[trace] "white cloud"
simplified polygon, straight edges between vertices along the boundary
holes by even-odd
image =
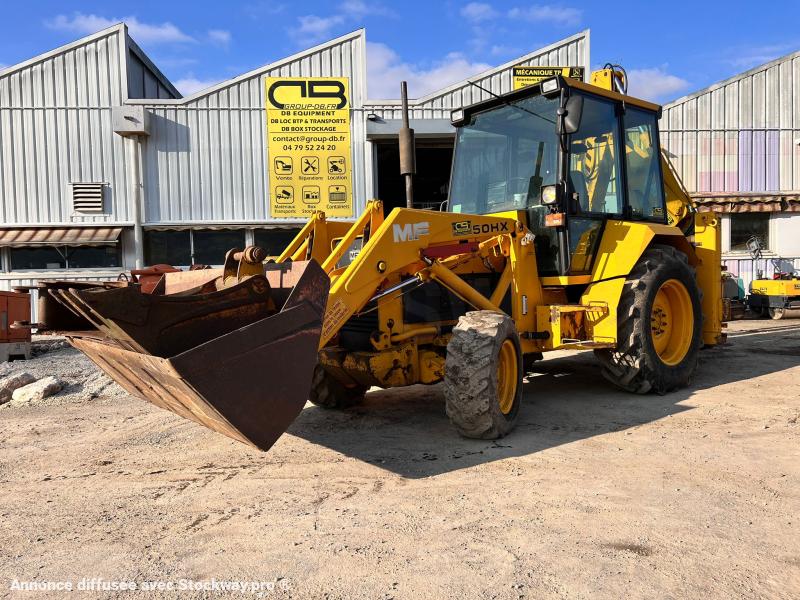
[[[523,51],[516,47],[511,46],[497,45],[493,45],[489,51],[491,55],[496,57],[511,56],[517,56]]]
[[[634,96],[653,101],[662,101],[671,99],[689,87],[690,83],[686,80],[677,76],[667,73],[665,65],[660,67],[628,70],[629,86],[628,92]]]
[[[320,17],[316,15],[305,15],[298,18],[299,25],[295,28],[289,30],[290,35],[300,44],[309,45],[315,44],[326,40],[332,37],[332,32],[334,28],[344,23],[345,19],[343,15],[334,15],[327,17]]]
[[[508,17],[512,19],[519,19],[531,22],[547,22],[559,25],[578,25],[582,18],[583,11],[579,9],[568,7],[549,5],[535,5],[525,8],[516,7],[508,11]]]
[[[339,5],[341,13],[350,17],[357,19],[366,17],[381,16],[388,16],[393,17],[397,14],[389,8],[377,2],[366,2],[362,0],[346,0]]]
[[[230,43],[231,39],[231,33],[226,30],[222,30],[212,29],[207,32],[208,40],[217,45],[226,46]]]
[[[51,29],[72,32],[82,34],[91,34],[122,22],[126,23],[131,34],[135,40],[144,44],[177,43],[195,42],[195,40],[170,22],[155,24],[141,22],[134,16],[108,18],[92,14],[87,15],[80,13],[74,13],[72,18],[62,14],[57,16],[52,19],[45,21],[45,25]]]
[[[191,95],[198,91],[206,89],[225,80],[223,79],[214,78],[204,79],[198,79],[192,73],[186,76],[173,82],[174,86],[180,91],[182,95],[187,96]]]
[[[796,41],[789,43],[775,44],[758,46],[742,47],[730,50],[731,58],[724,59],[726,62],[739,69],[748,70],[755,67],[772,61],[797,49],[799,43]]]
[[[470,2],[461,9],[460,13],[465,19],[476,23],[493,19],[499,16],[497,12],[490,4],[478,2]]]
[[[266,17],[270,17],[281,13],[285,11],[287,5],[275,3],[269,0],[260,0],[260,1],[247,4],[243,7],[243,10],[246,15],[252,19],[260,19]]]
[[[399,98],[400,80],[408,81],[409,93],[410,97],[419,97],[457,82],[490,68],[488,64],[470,61],[460,53],[450,53],[441,60],[426,66],[404,62],[396,52],[384,44],[367,42],[368,94],[370,98],[379,99]]]
[[[299,45],[310,45],[319,43],[334,37],[334,31],[344,24],[354,24],[367,17],[381,16],[386,17],[395,17],[396,13],[382,4],[375,2],[366,2],[362,0],[346,0],[337,6],[337,13],[327,16],[321,16],[313,14],[301,16],[297,18],[298,25],[288,29],[288,33]]]

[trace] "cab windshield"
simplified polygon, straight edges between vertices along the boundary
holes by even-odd
[[[476,114],[469,124],[459,128],[452,178],[450,198],[450,211],[459,213],[484,214],[510,210],[522,210],[540,205],[541,187],[556,184],[559,141],[555,126],[558,98],[549,99],[536,95]]]

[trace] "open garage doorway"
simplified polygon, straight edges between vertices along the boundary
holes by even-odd
[[[416,141],[416,157],[417,173],[414,179],[414,196],[415,208],[439,210],[448,197],[449,180],[453,157],[453,138],[431,139],[418,139]],[[377,197],[384,202],[384,214],[388,214],[394,207],[405,207],[405,182],[399,171],[399,142],[395,139],[374,140],[376,147],[376,165],[377,169],[376,186]]]

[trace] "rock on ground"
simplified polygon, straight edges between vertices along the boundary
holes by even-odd
[[[76,404],[94,400],[105,402],[127,397],[127,393],[103,373],[84,355],[69,345],[63,338],[52,336],[41,336],[33,335],[32,358],[23,362],[0,363],[0,379],[21,370],[30,373],[36,380],[53,375],[63,383],[63,389],[56,394],[28,403],[16,403],[12,401],[0,404],[0,411],[11,411],[32,406],[50,407],[68,404]]]
[[[13,393],[18,389],[33,383],[35,380],[34,376],[27,372],[17,372],[0,379],[0,404],[3,404],[11,400]]]
[[[41,400],[58,392],[64,387],[62,382],[57,378],[53,376],[49,376],[24,386],[17,388],[12,395],[12,402],[16,404],[26,404],[34,401]]]

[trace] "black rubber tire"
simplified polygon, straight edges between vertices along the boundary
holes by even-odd
[[[321,365],[317,365],[312,376],[312,386],[309,395],[309,401],[316,406],[328,409],[343,409],[359,404],[363,401],[368,388],[361,386],[347,387],[330,375]]]
[[[701,294],[696,282],[694,270],[688,263],[687,256],[669,245],[654,245],[647,249],[634,267],[624,286],[618,309],[618,339],[615,350],[605,349],[594,351],[602,364],[602,375],[617,386],[627,391],[641,394],[652,392],[663,394],[688,385],[697,367],[699,352],[702,342],[702,321]],[[687,289],[693,308],[693,329],[691,344],[684,359],[676,365],[670,366],[661,361],[654,349],[650,321],[653,302],[659,289],[664,282],[675,278]]]
[[[522,357],[519,336],[513,321],[509,316],[491,311],[471,311],[462,316],[453,330],[447,349],[444,383],[447,416],[458,432],[464,437],[480,439],[498,439],[509,433],[516,424],[523,393],[523,378]],[[515,345],[518,363],[517,368],[518,375],[514,401],[509,414],[503,414],[499,408],[497,363],[501,347],[505,340],[511,340]]]

